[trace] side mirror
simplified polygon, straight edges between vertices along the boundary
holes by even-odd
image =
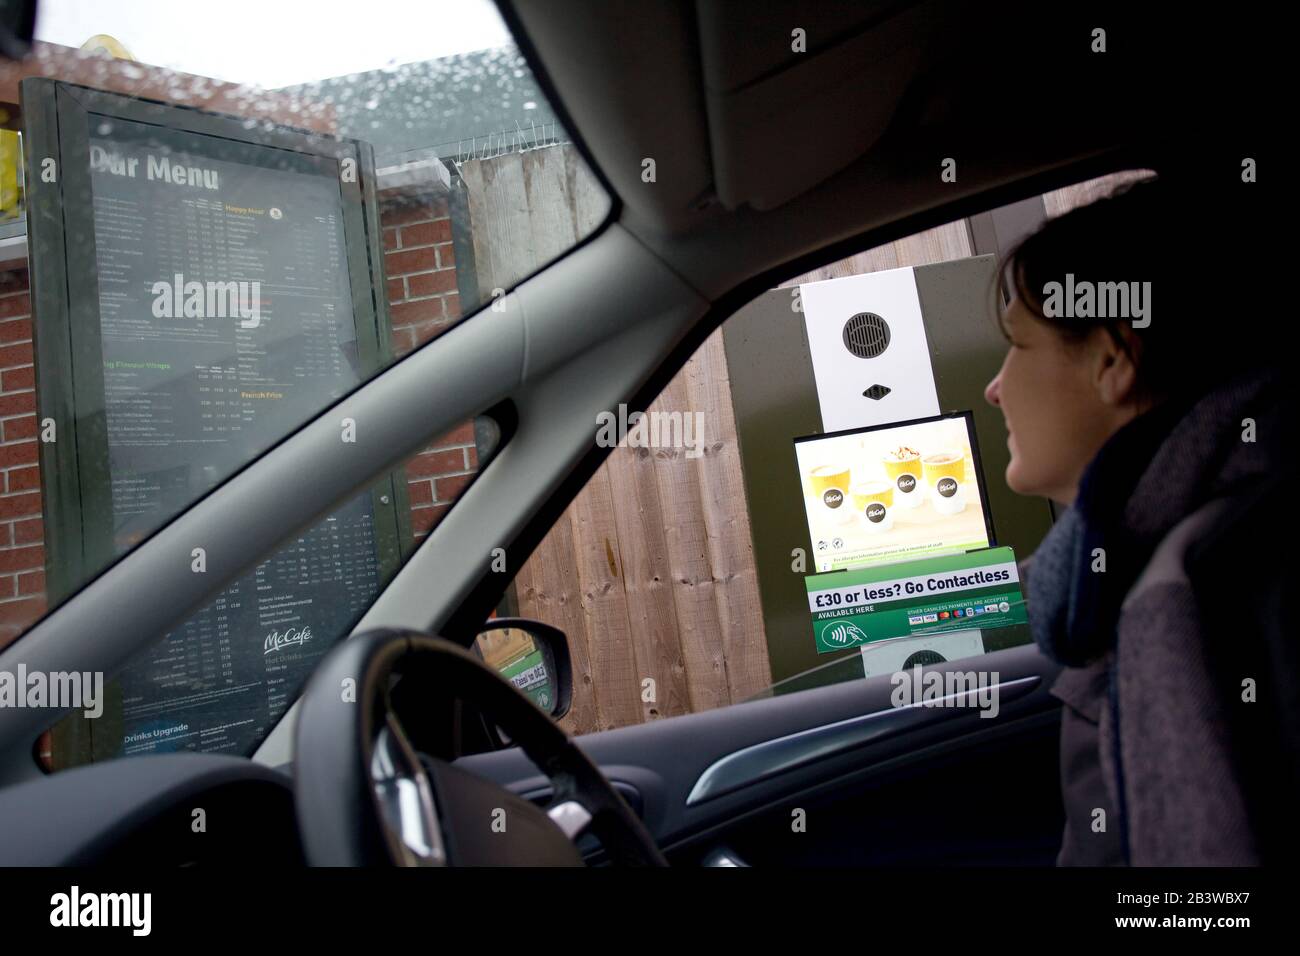
[[[471,651],[531,699],[539,708],[557,720],[569,711],[572,693],[572,674],[567,638],[563,632],[547,624],[523,618],[495,618],[485,623],[471,646]]]

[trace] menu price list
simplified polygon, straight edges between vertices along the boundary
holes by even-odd
[[[277,149],[231,158],[224,139],[175,132],[116,119],[106,128],[113,138],[92,137],[92,185],[105,413],[117,548],[129,547],[361,381],[339,185],[336,172],[276,166]],[[164,474],[184,479],[141,483],[136,479]]]
[[[281,150],[113,119],[91,128],[91,169],[106,433],[114,551],[125,551],[361,381],[338,171],[317,160],[288,160]],[[178,750],[245,753],[265,735],[295,697],[316,662],[368,607],[380,587],[374,513],[368,493],[336,512],[236,582],[123,673],[123,754]]]
[[[368,494],[333,514],[228,588],[123,675],[124,755],[185,749],[243,754],[264,736],[292,702],[316,663],[365,611],[379,591],[372,509]]]

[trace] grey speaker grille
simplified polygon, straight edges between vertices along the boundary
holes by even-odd
[[[900,669],[900,671],[905,672],[911,668],[917,666],[930,666],[946,662],[947,659],[937,652],[930,650],[921,650],[914,653],[907,658]]]
[[[885,320],[877,314],[869,312],[862,312],[851,317],[845,324],[842,335],[843,343],[850,353],[860,358],[874,358],[883,353],[890,343],[890,330]]]

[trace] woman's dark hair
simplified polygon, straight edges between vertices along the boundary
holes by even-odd
[[[1258,330],[1265,317],[1252,300],[1260,281],[1247,270],[1258,266],[1246,252],[1256,229],[1242,223],[1242,209],[1211,200],[1210,191],[1185,188],[1155,177],[1124,184],[1105,197],[1049,220],[1005,254],[996,274],[1031,313],[1071,342],[1082,342],[1094,328],[1103,327],[1135,361],[1140,397],[1157,400],[1206,389],[1244,370],[1264,363],[1267,349]],[[1119,329],[1131,323],[1136,343],[1131,349]],[[1092,292],[1091,316],[1076,314],[1088,310],[1088,291]]]

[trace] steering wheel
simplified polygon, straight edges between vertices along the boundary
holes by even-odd
[[[574,840],[590,828],[615,865],[667,866],[667,862],[639,818],[598,769],[545,712],[477,658],[452,642],[410,630],[376,629],[345,639],[329,652],[313,674],[302,696],[295,734],[295,805],[307,863],[328,866],[395,865],[583,865]],[[552,783],[555,796],[545,810],[499,786],[447,762],[418,754],[391,707],[390,690],[398,675],[414,678],[432,676],[506,732]]]

